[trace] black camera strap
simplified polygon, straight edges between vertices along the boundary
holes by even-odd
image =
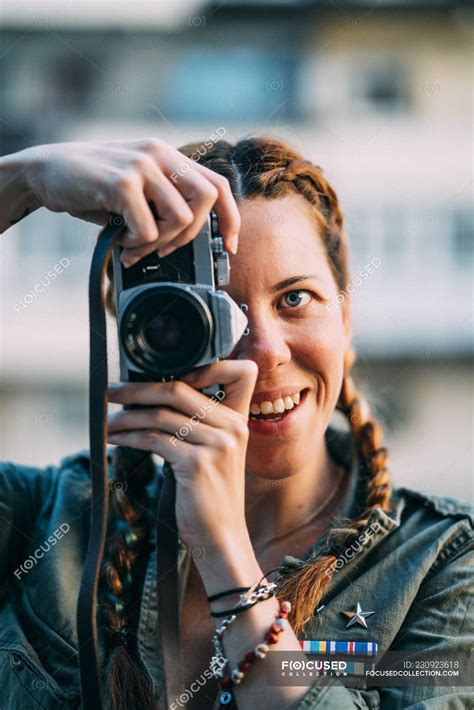
[[[157,561],[157,592],[158,616],[157,641],[160,645],[162,652],[164,674],[164,691],[163,695],[166,701],[166,709],[176,706],[176,700],[184,689],[181,683],[180,644],[179,635],[179,608],[178,585],[178,537],[175,511],[176,483],[171,467],[166,461],[163,470],[164,477],[161,485],[158,503],[156,536],[157,545],[156,549]],[[184,707],[180,702],[180,707]]]
[[[109,490],[106,435],[107,429],[107,389],[108,379],[105,298],[105,282],[106,270],[115,238],[122,234],[125,228],[122,218],[114,216],[100,234],[93,254],[89,278],[90,356],[89,397],[90,474],[92,489],[89,539],[78,598],[77,613],[77,629],[82,705],[85,710],[102,710],[101,674],[97,633],[97,591],[106,538],[109,506]],[[176,482],[171,467],[165,462],[158,503],[157,518],[157,586],[158,618],[157,639],[162,651],[164,671],[164,684],[163,695],[168,709],[182,690],[180,667],[178,584],[177,566],[178,540],[175,507]]]

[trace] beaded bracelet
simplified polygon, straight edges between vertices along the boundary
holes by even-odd
[[[287,626],[287,621],[288,615],[291,609],[291,603],[288,601],[280,601],[279,612],[266,635],[264,642],[256,645],[253,651],[247,652],[238,664],[229,674],[222,677],[222,668],[218,676],[221,691],[219,708],[227,708],[232,701],[235,700],[232,691],[235,685],[240,684],[244,678],[246,672],[251,666],[257,658],[264,659],[270,649],[270,645],[278,644],[279,635]],[[224,630],[222,629],[220,636]]]
[[[210,662],[210,667],[213,673],[214,677],[219,678],[223,676],[223,669],[229,660],[225,658],[221,641],[221,637],[226,628],[236,619],[236,614],[243,611],[247,610],[249,606],[244,606],[235,610],[234,614],[224,619],[221,624],[216,630],[212,640],[214,645],[215,653]],[[259,601],[272,597],[274,594],[273,589],[269,592],[265,591],[267,587],[271,587],[274,585],[262,585],[262,590],[266,595],[259,595],[254,603],[250,605],[252,606]],[[245,594],[241,596],[245,599]]]
[[[252,603],[240,606],[236,604],[235,612],[223,620],[221,624],[216,630],[212,640],[214,645],[215,653],[211,659],[210,668],[215,678],[219,678],[223,676],[223,669],[228,662],[227,658],[225,658],[221,641],[221,637],[226,628],[236,619],[236,615],[246,610],[260,601],[267,599],[274,596],[274,584],[268,584],[257,587],[247,588],[253,590],[251,595],[241,594],[240,599],[241,605],[252,596]],[[222,616],[228,614],[229,610],[217,613],[214,616]]]

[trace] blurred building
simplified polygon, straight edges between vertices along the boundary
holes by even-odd
[[[471,66],[472,13],[467,3],[441,0],[429,2],[232,2],[139,3],[131,14],[130,3],[27,3],[4,1],[0,53],[0,154],[5,155],[25,147],[66,140],[108,140],[156,135],[176,146],[206,137],[223,126],[226,140],[267,133],[288,139],[322,167],[335,186],[346,214],[346,227],[352,246],[354,335],[359,358],[356,374],[385,425],[395,481],[439,494],[472,497],[472,397],[470,364],[472,353],[472,169],[469,149],[472,145]],[[67,453],[88,446],[87,397],[88,355],[87,274],[98,227],[41,209],[6,232],[0,241],[1,375],[0,458],[44,465]],[[57,264],[57,278],[40,294],[31,296],[32,288]],[[111,323],[111,378],[117,378],[115,334]],[[356,278],[371,263],[376,265],[366,280]]]

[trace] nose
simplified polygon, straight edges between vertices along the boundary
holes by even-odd
[[[286,339],[284,331],[277,322],[266,313],[266,317],[255,317],[248,311],[249,329],[249,334],[242,337],[231,355],[232,359],[252,359],[258,364],[260,374],[287,363],[291,360],[291,350]]]

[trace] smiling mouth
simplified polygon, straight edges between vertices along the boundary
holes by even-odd
[[[307,389],[306,388],[296,393],[274,401],[275,402],[263,402],[258,405],[252,405],[249,415],[249,420],[275,421],[280,421],[286,417],[299,407],[304,399]],[[262,409],[265,411],[256,411]]]

